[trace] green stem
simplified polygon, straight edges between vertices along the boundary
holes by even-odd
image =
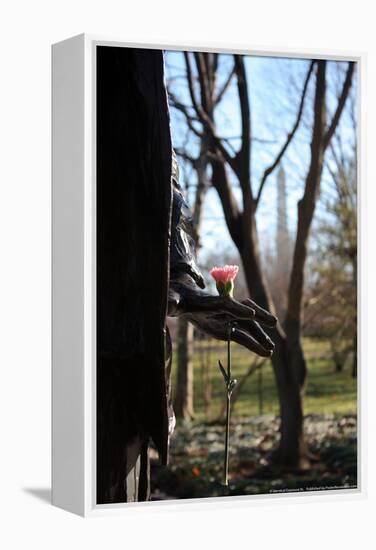
[[[229,443],[230,421],[231,394],[230,383],[231,385],[231,337],[232,327],[231,322],[228,323],[227,338],[227,381],[228,379],[227,387],[226,416],[225,444],[224,467],[224,476],[223,485],[228,487],[228,480],[229,458]]]

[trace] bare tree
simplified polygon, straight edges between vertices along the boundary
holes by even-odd
[[[353,121],[351,142],[348,135],[344,145],[342,135],[336,135],[329,147],[330,153],[326,159],[326,167],[328,176],[325,181],[325,191],[320,198],[320,206],[324,215],[315,223],[314,235],[315,239],[315,249],[310,262],[311,280],[308,285],[304,316],[304,326],[309,325],[311,334],[319,331],[328,336],[336,372],[341,372],[350,354],[352,354],[352,376],[356,377],[357,357],[357,185],[356,140],[356,125]]]
[[[349,64],[333,116],[328,125],[326,118],[326,62],[319,60],[310,62],[302,89],[294,123],[283,144],[273,161],[264,171],[256,191],[254,191],[251,171],[252,143],[251,111],[246,69],[243,56],[234,55],[233,73],[236,77],[237,90],[241,119],[241,145],[235,152],[227,140],[218,135],[213,112],[208,109],[207,98],[210,94],[213,78],[218,62],[212,63],[207,53],[194,54],[195,72],[192,67],[192,55],[184,53],[188,86],[191,103],[190,107],[179,105],[186,116],[187,122],[196,135],[202,135],[197,128],[197,120],[209,138],[212,175],[212,184],[216,189],[222,204],[227,227],[241,257],[250,294],[262,306],[274,312],[271,296],[261,265],[259,246],[255,216],[267,181],[280,162],[293,139],[301,120],[309,82],[315,72],[315,84],[313,104],[313,122],[310,159],[302,197],[298,204],[298,221],[292,267],[289,284],[287,312],[284,322],[278,325],[277,332],[272,336],[277,344],[272,360],[279,395],[281,419],[281,435],[279,447],[274,459],[285,467],[306,467],[309,463],[309,453],[305,445],[303,435],[303,415],[302,398],[306,373],[306,366],[301,343],[301,316],[305,262],[306,262],[308,239],[319,190],[325,152],[336,130],[350,90],[355,63]],[[234,195],[229,176],[229,169],[236,176],[242,195],[242,207],[240,208]]]

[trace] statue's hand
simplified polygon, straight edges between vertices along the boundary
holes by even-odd
[[[229,296],[220,296],[212,295],[200,289],[188,280],[176,282],[172,282],[170,292],[169,315],[185,315],[190,322],[208,335],[220,340],[226,340],[229,320],[233,323],[232,340],[263,357],[271,357],[274,347],[273,342],[261,327],[260,323],[269,327],[275,327],[277,320],[274,316],[260,307],[250,299],[240,302]]]

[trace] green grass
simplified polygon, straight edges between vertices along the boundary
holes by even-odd
[[[350,376],[350,365],[345,365],[343,372],[339,373],[334,372],[334,365],[330,358],[329,343],[321,339],[305,338],[303,343],[308,369],[304,403],[304,414],[356,413],[356,403],[357,381]],[[226,366],[226,344],[214,340],[210,342],[195,342],[193,358],[194,364],[194,405],[196,418],[202,420],[210,420],[217,417],[224,401],[224,382],[218,367],[218,359]],[[279,414],[279,408],[274,376],[270,360],[262,368],[252,374],[247,380],[234,407],[233,414],[243,416],[260,415],[260,387],[262,387],[263,404],[262,409],[263,414]],[[240,380],[250,365],[255,360],[255,356],[236,344],[232,344],[232,354],[233,376]],[[203,391],[203,363],[209,365],[209,372],[211,383],[211,398],[209,407],[205,407]],[[175,351],[173,367],[173,383],[175,377],[176,353]]]

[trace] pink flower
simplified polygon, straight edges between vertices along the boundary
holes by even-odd
[[[226,265],[223,267],[215,267],[211,269],[210,273],[215,280],[217,289],[220,295],[228,295],[232,296],[234,287],[234,280],[238,274],[239,268],[237,265]]]

